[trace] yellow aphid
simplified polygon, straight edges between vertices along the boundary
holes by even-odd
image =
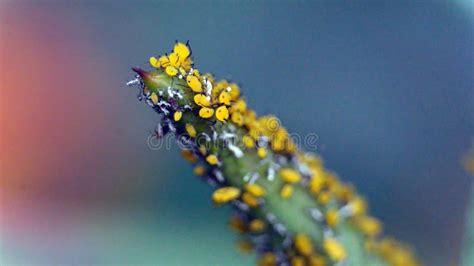
[[[208,155],[206,158],[206,160],[210,165],[214,165],[218,164],[219,161],[216,155],[210,154],[212,155]]]
[[[227,107],[223,105],[217,108],[215,113],[216,117],[219,121],[224,122],[229,118],[229,113]]]
[[[203,107],[209,107],[211,104],[209,100],[205,95],[201,94],[196,94],[193,99],[196,104]]]
[[[319,193],[317,198],[318,198],[319,203],[323,205],[325,205],[329,203],[332,197],[330,192],[326,191],[323,191]]]
[[[165,69],[166,74],[172,77],[177,75],[178,71],[177,68],[176,68],[173,66],[167,66]]]
[[[288,199],[293,193],[293,186],[288,184],[285,184],[280,191],[280,196],[284,199]]]
[[[202,176],[205,172],[207,170],[202,166],[197,166],[193,169],[193,173],[198,176]]]
[[[168,65],[170,64],[168,56],[164,55],[163,55],[158,59],[159,65],[159,66],[164,67],[170,66]]]
[[[232,83],[229,85],[230,89],[229,93],[230,95],[232,100],[234,101],[238,99],[240,95],[240,89],[238,85],[234,83]]]
[[[255,183],[253,184],[247,184],[244,186],[247,192],[248,192],[254,196],[257,197],[261,197],[265,195],[266,193],[265,189],[261,186]]]
[[[289,168],[284,168],[279,171],[279,173],[281,178],[284,182],[291,183],[295,183],[301,181],[301,177],[300,173],[293,169]]]
[[[199,150],[202,156],[206,156],[207,152],[207,150],[206,145],[202,144],[200,145],[199,146]]]
[[[284,140],[277,139],[273,139],[275,140],[272,140],[271,145],[272,150],[276,151],[274,152],[279,152],[284,150],[284,144],[285,144]]]
[[[352,208],[352,212],[354,216],[356,216],[364,214],[367,210],[367,204],[365,200],[363,198],[359,197],[355,197],[354,199],[349,202],[349,206]]]
[[[325,184],[324,178],[322,176],[318,175],[313,175],[309,183],[309,188],[312,193],[319,193],[323,188]]]
[[[176,111],[173,116],[174,117],[174,121],[176,121],[176,122],[181,120],[182,116],[182,112],[180,111]]]
[[[220,93],[221,92],[225,90],[228,86],[228,82],[225,80],[221,80],[216,83],[218,84],[215,84],[212,91],[212,95],[215,97],[217,97]]]
[[[251,207],[257,207],[259,203],[258,204],[258,199],[250,194],[250,193],[245,192],[242,196],[242,201]]]
[[[257,150],[257,155],[261,158],[263,159],[264,158],[267,156],[267,152],[266,148],[262,147],[259,147]]]
[[[352,197],[353,199],[354,193],[353,188],[349,185],[341,183],[339,183],[332,188],[333,192],[338,199],[343,202],[348,202]]]
[[[145,95],[149,93],[150,91],[148,87],[144,87],[143,90],[143,94],[145,94]]]
[[[286,152],[291,153],[293,153],[297,151],[297,145],[290,139],[287,143],[286,148]]]
[[[226,203],[233,200],[237,199],[240,195],[240,191],[238,188],[234,187],[223,187],[214,191],[213,195],[212,196],[213,201],[218,204]]]
[[[252,110],[247,110],[245,113],[244,120],[244,124],[248,126],[252,125],[251,124],[256,122],[257,116],[256,112]]]
[[[186,44],[179,42],[177,43],[176,43],[173,49],[173,52],[178,55],[180,60],[183,61],[190,56],[191,52],[189,48]]]
[[[253,249],[253,246],[251,242],[247,240],[239,240],[237,243],[237,249],[242,252],[246,253],[250,253]]]
[[[243,113],[245,112],[247,108],[247,104],[246,103],[243,99],[240,99],[234,103],[231,108],[232,110],[233,111]]]
[[[229,93],[225,91],[221,92],[218,99],[220,104],[230,105],[231,97]]]
[[[160,66],[159,60],[155,57],[150,57],[149,60],[149,62],[152,67],[159,68]]]
[[[255,232],[260,232],[265,230],[266,226],[265,222],[260,219],[254,219],[249,223],[249,227],[250,231]]]
[[[196,137],[197,133],[196,130],[192,124],[187,123],[185,126],[186,131],[190,137]]]
[[[171,53],[168,57],[170,62],[170,66],[172,66],[176,68],[178,68],[180,66],[180,62],[179,57],[176,53]]]
[[[311,255],[308,259],[308,266],[326,266],[326,262],[323,256],[319,255]]]
[[[191,150],[182,150],[181,153],[182,157],[186,159],[188,161],[192,163],[195,163],[197,160],[197,158]]]
[[[291,266],[304,266],[306,265],[305,260],[303,257],[299,256],[296,256],[291,259]]]
[[[246,148],[253,148],[255,147],[255,143],[253,139],[249,136],[248,135],[244,135],[242,138],[243,143]]]
[[[254,140],[258,140],[260,137],[262,132],[257,128],[252,128],[249,130],[249,134]]]
[[[183,77],[185,77],[187,74],[186,70],[182,67],[181,67],[177,70],[179,70],[179,74]]]
[[[313,250],[313,245],[310,238],[306,235],[302,233],[298,233],[294,238],[294,245],[296,250],[301,254],[305,256],[308,256],[312,254]]]
[[[159,99],[157,94],[154,92],[150,95],[150,99],[155,106],[157,104]]]
[[[374,237],[380,234],[382,230],[382,225],[379,220],[373,217],[367,216],[364,216],[357,218],[356,222],[355,222],[357,227],[365,234],[370,237]]]
[[[326,223],[329,227],[333,227],[337,225],[339,222],[339,215],[337,210],[335,209],[329,209],[326,213],[325,217]]]
[[[192,74],[195,76],[199,78],[201,77],[200,73],[198,69],[193,69]]]
[[[199,112],[199,116],[202,118],[207,118],[205,119],[212,117],[214,113],[214,109],[206,107],[202,107]]]
[[[190,57],[187,58],[183,61],[181,63],[181,68],[182,68],[187,71],[189,71],[190,70],[193,63]]]
[[[231,121],[237,125],[240,126],[242,126],[244,121],[242,114],[238,112],[233,112],[231,116]]]
[[[245,222],[238,216],[232,216],[229,221],[229,225],[231,229],[238,233],[243,233],[247,231],[247,227]]]
[[[258,262],[258,266],[275,266],[277,262],[277,260],[276,255],[270,252],[266,252],[268,253],[263,254],[260,258]]]
[[[193,91],[197,93],[201,93],[202,91],[202,84],[199,79],[199,78],[193,75],[189,75],[186,77],[186,81],[188,85]]]
[[[336,239],[332,238],[325,238],[323,244],[323,246],[327,254],[333,261],[337,262],[341,261],[346,258],[346,251],[345,249]]]

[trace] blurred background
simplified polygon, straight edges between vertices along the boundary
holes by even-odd
[[[335,170],[344,180],[352,182],[370,200],[372,213],[384,221],[386,232],[410,243],[427,265],[455,265],[459,262],[466,205],[468,201],[471,179],[459,162],[471,145],[474,134],[474,102],[473,85],[474,3],[469,1],[364,1],[356,3],[349,1],[273,1],[262,4],[247,2],[240,4],[193,1],[4,1],[0,2],[1,83],[0,108],[0,265],[251,265],[254,257],[237,253],[234,247],[235,235],[227,228],[228,208],[215,208],[209,199],[211,190],[192,175],[191,167],[180,158],[177,148],[153,150],[147,146],[147,137],[158,121],[156,114],[136,99],[137,91],[124,85],[133,75],[129,68],[138,65],[146,66],[149,57],[169,51],[176,40],[190,41],[197,66],[222,78],[230,78],[239,82],[250,105],[260,114],[275,113],[294,134],[318,133],[318,148],[328,167]]]

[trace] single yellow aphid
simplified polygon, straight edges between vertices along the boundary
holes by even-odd
[[[262,132],[258,129],[254,127],[252,127],[251,129],[250,127],[249,133],[248,133],[250,137],[251,137],[255,140],[257,141],[260,137]]]
[[[220,93],[219,98],[219,103],[227,105],[230,105],[231,97],[229,93],[225,91],[224,91]]]
[[[294,245],[296,250],[301,254],[305,256],[308,256],[312,254],[313,250],[313,245],[310,238],[306,235],[302,233],[298,233],[294,238]]]
[[[253,184],[247,184],[244,186],[247,192],[248,192],[254,196],[257,197],[261,197],[265,195],[266,193],[265,189],[261,186],[255,183]]]
[[[249,227],[250,231],[255,232],[260,232],[264,230],[265,230],[266,226],[265,222],[260,219],[254,219],[249,223]]]
[[[165,67],[169,66],[170,63],[169,60],[168,56],[164,55],[162,55],[158,60],[160,68],[161,67]]]
[[[229,227],[233,230],[238,233],[243,233],[247,231],[247,226],[245,222],[238,216],[232,216],[229,220]]]
[[[242,196],[242,201],[251,207],[257,207],[259,203],[258,204],[258,199],[250,194],[250,193],[245,192]]]
[[[323,256],[319,255],[311,255],[308,259],[309,264],[307,265],[312,266],[326,266],[326,262]]]
[[[355,222],[357,227],[365,234],[370,237],[374,237],[380,234],[382,230],[382,225],[379,220],[373,217],[367,216],[364,216],[357,218],[356,222]]]
[[[202,156],[206,156],[207,152],[207,150],[206,145],[202,144],[200,145],[199,146],[199,152],[200,152]]]
[[[234,111],[237,112],[244,113],[246,111],[247,107],[246,102],[242,99],[240,99],[233,104],[231,108],[234,113]]]
[[[280,191],[280,196],[284,199],[288,199],[293,193],[293,186],[288,184],[285,184]]]
[[[218,164],[219,161],[216,155],[210,154],[212,155],[208,155],[206,158],[206,160],[210,165],[214,165]]]
[[[206,170],[203,166],[197,166],[193,169],[193,173],[198,176],[200,176],[204,175],[204,174]]]
[[[150,95],[150,99],[155,106],[157,104],[159,99],[157,94],[154,92]]]
[[[302,256],[294,256],[291,260],[291,266],[304,266],[306,265],[305,260]]]
[[[189,75],[186,77],[186,81],[188,85],[192,90],[193,91],[197,93],[201,93],[202,91],[202,84],[199,79],[199,78],[193,75]]]
[[[174,121],[176,121],[176,122],[181,120],[182,116],[182,112],[180,111],[176,111],[173,116],[174,117]]]
[[[200,106],[205,107],[209,107],[211,104],[209,100],[205,95],[201,94],[196,94],[193,98],[195,103]]]
[[[230,89],[229,95],[230,94],[232,100],[234,101],[238,99],[240,95],[240,89],[237,84],[233,83],[229,85]]]
[[[333,261],[337,262],[341,261],[346,258],[346,251],[345,249],[336,239],[332,238],[325,238],[323,244],[323,246],[325,250],[328,255]]]
[[[233,112],[231,116],[231,121],[237,125],[240,126],[242,126],[244,121],[242,114],[238,112]]]
[[[187,74],[186,70],[182,67],[181,67],[177,70],[179,70],[179,74],[183,77],[185,77]]]
[[[192,74],[195,76],[199,78],[201,77],[200,73],[198,69],[193,69]]]
[[[177,43],[176,43],[173,49],[173,52],[179,56],[180,61],[183,61],[190,56],[191,52],[189,48],[186,44],[179,42]]]
[[[168,57],[170,62],[170,66],[172,66],[176,68],[178,68],[180,66],[180,62],[178,54],[174,53],[171,53]]]
[[[217,108],[215,113],[216,117],[219,121],[224,122],[229,118],[229,113],[227,107],[223,105]]]
[[[271,252],[266,252],[268,253],[263,254],[260,258],[258,262],[258,266],[273,266],[277,265],[277,259],[276,255]]]
[[[160,66],[159,60],[155,57],[150,57],[149,60],[149,62],[152,67],[159,68]]]
[[[261,158],[263,159],[264,158],[267,156],[267,152],[266,148],[262,147],[259,147],[257,150],[257,155]]]
[[[205,119],[212,117],[214,113],[214,109],[206,107],[202,107],[199,112],[199,116],[203,118],[207,118]]]
[[[329,203],[332,197],[330,193],[331,192],[325,191],[321,191],[323,192],[320,192],[317,198],[320,204],[325,205]]]
[[[193,125],[188,123],[185,126],[186,131],[190,137],[196,137],[197,133]]]
[[[253,148],[255,147],[255,143],[253,139],[249,136],[248,135],[244,135],[242,138],[243,143],[246,148]]]
[[[239,189],[235,187],[224,187],[220,188],[215,191],[214,192],[212,196],[213,201],[218,204],[226,203],[233,200],[237,199],[240,195],[240,189]]]
[[[172,77],[177,75],[178,71],[174,66],[167,66],[165,69],[166,74]]]
[[[248,253],[252,252],[253,248],[253,246],[251,242],[247,240],[239,240],[237,243],[237,249],[242,252],[247,253]]]
[[[349,204],[352,210],[353,215],[356,216],[364,214],[367,210],[367,204],[365,200],[363,198],[359,197],[355,197],[354,199],[349,202]]]
[[[296,183],[300,181],[301,180],[301,176],[300,173],[293,169],[289,168],[282,168],[279,173],[281,178],[284,182],[291,183]]]
[[[336,226],[339,222],[339,215],[337,210],[332,208],[328,210],[327,209],[325,220],[326,220],[326,224],[330,227],[332,227]]]
[[[311,179],[309,183],[309,188],[312,193],[316,193],[315,194],[320,192],[325,184],[324,178],[323,177],[318,175],[314,175]]]
[[[186,159],[188,161],[192,163],[195,163],[197,160],[197,158],[191,150],[182,150],[181,153],[182,157]]]

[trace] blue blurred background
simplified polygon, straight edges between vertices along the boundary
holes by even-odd
[[[386,232],[412,244],[427,265],[454,265],[458,263],[463,233],[464,215],[472,179],[462,169],[460,160],[470,147],[474,133],[474,108],[473,79],[474,3],[469,1],[298,1],[255,2],[103,1],[4,1],[0,3],[1,41],[1,135],[0,164],[1,176],[0,263],[7,265],[251,265],[254,257],[239,254],[233,247],[236,238],[226,225],[229,209],[213,207],[209,198],[210,189],[192,175],[191,167],[181,159],[176,148],[156,150],[149,149],[145,140],[159,118],[136,98],[136,91],[123,85],[132,75],[130,66],[146,65],[148,57],[169,51],[175,40],[190,41],[197,66],[220,77],[238,81],[250,105],[260,114],[276,114],[291,132],[303,135],[313,133],[318,135],[318,149],[329,167],[354,184],[370,200],[372,213],[384,221]]]

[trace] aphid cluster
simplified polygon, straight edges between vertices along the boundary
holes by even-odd
[[[231,227],[242,236],[237,245],[243,251],[257,250],[260,265],[343,265],[350,261],[351,251],[345,246],[341,230],[348,228],[365,242],[365,252],[369,255],[381,257],[389,265],[403,266],[418,265],[417,261],[408,249],[395,240],[381,237],[382,225],[377,219],[367,215],[367,203],[351,186],[340,181],[335,174],[325,169],[320,157],[298,151],[285,128],[281,127],[278,120],[272,116],[259,116],[248,107],[237,84],[224,80],[216,81],[211,74],[203,74],[194,67],[189,45],[177,41],[171,53],[148,59],[153,70],[149,72],[138,68],[133,69],[139,75],[127,85],[140,85],[139,98],[145,100],[148,105],[163,116],[158,126],[157,135],[163,135],[169,132],[174,134],[183,150],[182,156],[195,165],[193,172],[215,188],[211,198],[217,205],[229,203],[235,208],[235,214],[229,222]]]

